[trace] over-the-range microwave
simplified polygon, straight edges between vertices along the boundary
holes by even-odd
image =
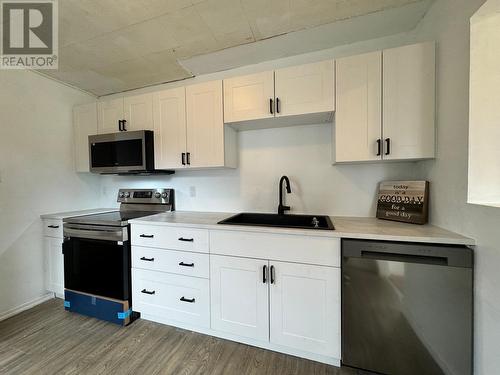
[[[102,174],[168,174],[175,173],[172,171],[155,169],[154,160],[154,135],[153,131],[145,130],[140,131],[131,131],[115,133],[95,135],[89,136],[89,152],[90,172]]]

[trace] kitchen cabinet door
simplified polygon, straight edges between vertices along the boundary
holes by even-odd
[[[385,146],[383,158],[388,160],[433,158],[435,153],[435,42],[427,42],[383,51],[383,133]]]
[[[326,112],[331,112],[335,110],[334,99],[334,64],[333,60],[332,60],[275,70],[275,77],[276,117]]]
[[[153,94],[150,93],[146,94],[124,97],[124,110],[125,128],[127,131],[148,130],[153,130]]]
[[[270,118],[274,117],[274,71],[267,71],[259,73],[231,78],[224,80],[224,122],[228,123],[252,120]]]
[[[211,277],[211,328],[215,330],[253,339],[265,341],[269,340],[268,295],[269,291],[267,280],[264,279],[264,267],[268,267],[268,262],[263,260],[210,255]]]
[[[46,289],[51,292],[54,292],[58,297],[63,298],[64,294],[64,261],[62,251],[62,247],[63,239],[60,238],[44,237],[45,267],[45,279]]]
[[[186,119],[185,88],[181,87],[153,93],[154,130],[155,154],[155,167],[158,169],[176,169],[185,167],[186,139]]]
[[[74,146],[75,168],[76,172],[89,172],[89,149],[88,136],[97,134],[98,130],[97,121],[97,103],[92,103],[81,105],[74,107],[73,114],[74,140]]]
[[[382,111],[382,55],[381,51],[349,57],[336,60],[336,112],[334,138],[334,158],[336,162],[352,162],[380,160],[379,143],[381,147]]]
[[[270,342],[304,351],[336,358],[340,358],[340,324],[341,320],[340,289],[340,269],[337,268],[271,261],[270,308]]]
[[[186,109],[187,131],[187,161],[188,166],[197,168],[204,167],[222,167],[225,165],[224,134],[222,93],[222,81],[212,81],[186,87]]]
[[[124,119],[124,102],[122,97],[117,99],[105,100],[98,102],[98,134],[102,134],[115,133],[120,131],[119,126],[119,121]]]

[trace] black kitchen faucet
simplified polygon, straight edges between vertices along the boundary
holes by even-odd
[[[285,206],[283,203],[283,182],[287,183],[286,184],[286,190],[289,195],[291,192],[290,182],[288,177],[286,176],[282,176],[279,183],[279,199],[278,214],[280,215],[284,215],[285,211],[289,211],[290,210],[290,206]]]

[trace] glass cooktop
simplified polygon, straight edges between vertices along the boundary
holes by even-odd
[[[74,217],[64,219],[64,222],[72,223],[77,224],[100,225],[117,226],[127,226],[129,220],[142,217],[154,215],[161,212],[151,211],[114,211],[112,212]]]

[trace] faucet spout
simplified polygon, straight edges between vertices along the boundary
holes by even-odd
[[[282,176],[279,182],[279,198],[278,215],[282,215],[286,212],[284,211],[289,211],[291,208],[289,206],[285,206],[283,200],[283,183],[285,183],[286,192],[289,194],[291,193],[291,190],[289,178],[286,176]]]

